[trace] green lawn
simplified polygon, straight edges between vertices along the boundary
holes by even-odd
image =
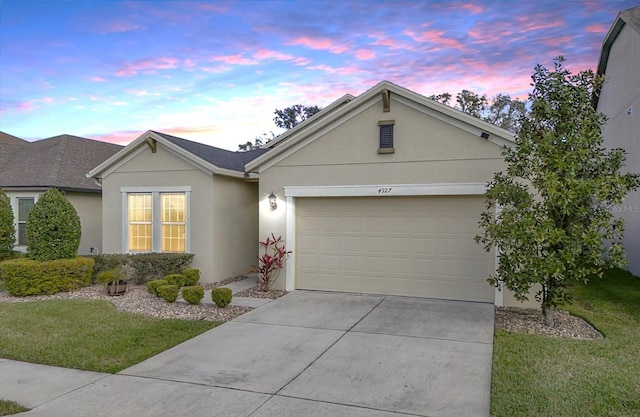
[[[0,399],[0,416],[6,416],[30,410],[27,408],[22,406],[16,402]]]
[[[575,315],[582,317],[604,334],[604,340],[582,341],[496,331],[495,339],[492,384],[491,415],[496,417],[543,416],[561,417],[566,416],[600,416],[623,417],[640,416],[640,279],[620,270],[611,270],[601,279],[594,279],[586,286],[576,284],[570,288],[576,303],[562,307]]]
[[[178,344],[220,324],[212,321],[193,321],[170,319],[159,319],[118,311],[109,301],[95,300],[50,300],[46,301],[15,303],[0,303],[0,357],[22,361],[95,371],[113,373],[117,372]]]

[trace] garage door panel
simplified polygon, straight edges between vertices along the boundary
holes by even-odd
[[[473,239],[478,232],[479,213],[484,209],[483,197],[448,197],[320,198],[296,198],[296,288],[391,294],[482,301],[493,301],[493,290],[486,282],[491,258]]]

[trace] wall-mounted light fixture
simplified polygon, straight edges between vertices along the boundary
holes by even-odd
[[[269,203],[269,204],[272,210],[278,209],[277,208],[277,198],[276,196],[272,191],[268,197]]]

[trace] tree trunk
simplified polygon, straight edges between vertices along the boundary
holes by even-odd
[[[548,306],[543,304],[542,309],[544,321],[544,324],[549,327],[554,327],[554,310],[552,306]]]

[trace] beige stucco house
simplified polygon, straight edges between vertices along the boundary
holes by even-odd
[[[102,188],[91,179],[86,177],[86,172],[121,149],[122,146],[70,135],[61,135],[32,142],[25,141],[0,131],[0,186],[9,197],[13,209],[16,232],[16,250],[27,251],[27,245],[25,232],[28,214],[40,196],[50,188],[56,188],[62,191],[78,213],[81,224],[81,239],[78,254],[85,255],[99,252],[102,244],[102,207],[101,198]]]
[[[245,171],[259,178],[259,234],[262,239],[272,233],[285,237],[287,249],[294,251],[276,285],[287,290],[302,289],[375,293],[489,302],[499,305],[519,305],[508,293],[496,290],[485,281],[496,267],[496,252],[488,253],[474,242],[481,212],[485,209],[484,195],[487,183],[496,172],[506,168],[501,152],[502,147],[513,143],[513,135],[509,132],[396,85],[385,81],[356,97],[347,95],[269,144],[270,151],[248,163]],[[277,197],[275,210],[269,205],[268,197],[272,192]]]
[[[232,152],[149,130],[87,174],[102,184],[103,252],[108,253],[164,252],[186,252],[196,254],[193,266],[200,269],[202,282],[216,282],[233,276],[250,272],[257,262],[258,212],[258,183],[244,174],[244,164],[268,150],[256,150],[248,152]]]
[[[627,152],[627,169],[631,172],[640,173],[640,5],[619,13],[604,40],[597,73],[605,76],[606,82],[599,97],[595,97],[597,109],[608,117],[608,121],[603,131],[605,145],[610,148],[624,148]],[[614,207],[614,212],[625,219],[625,236],[624,243],[627,253],[629,270],[636,275],[640,275],[640,190],[630,194],[620,206]]]

